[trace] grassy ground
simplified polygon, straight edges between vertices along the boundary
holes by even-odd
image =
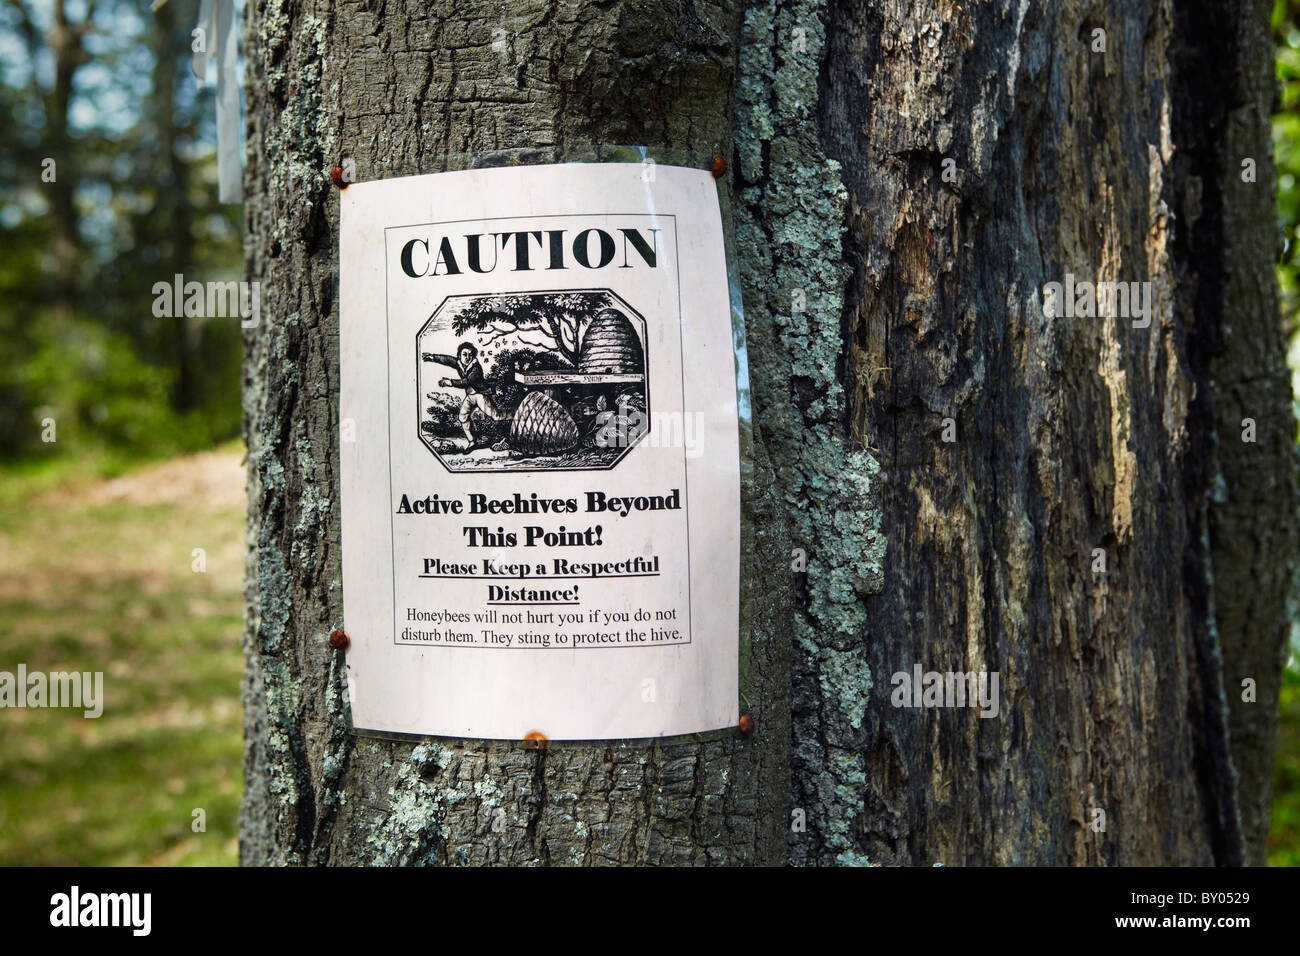
[[[13,673],[21,661],[31,671],[103,671],[104,715],[94,720],[68,709],[5,709],[0,714],[0,864],[235,864],[237,855],[236,816],[241,784],[241,658],[243,483],[239,446],[177,460],[105,481],[98,477],[96,463],[75,463],[5,474],[0,483],[0,669]],[[196,833],[194,809],[204,810],[206,831]],[[207,570],[195,571],[195,549],[202,549]]]

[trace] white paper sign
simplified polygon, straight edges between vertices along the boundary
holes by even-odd
[[[341,193],[340,320],[343,586],[349,689],[357,729],[482,738],[600,739],[666,736],[734,726],[738,718],[739,476],[736,377],[722,229],[715,182],[706,171],[634,164],[573,164],[476,170],[354,184]]]

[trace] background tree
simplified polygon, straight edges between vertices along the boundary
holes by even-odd
[[[1261,2],[981,4],[776,0],[769,2],[440,4],[253,0],[248,7],[247,271],[265,284],[262,327],[247,336],[245,408],[250,500],[243,859],[253,863],[1234,863],[1263,861],[1268,782],[1295,536],[1292,412],[1277,303],[1268,115],[1272,95],[1269,5]],[[440,740],[406,743],[351,736],[342,659],[326,638],[342,622],[338,510],[337,201],[325,171],[351,156],[362,180],[441,170],[450,154],[528,146],[544,161],[585,143],[637,143],[705,165],[721,154],[743,286],[755,420],[753,465],[745,474],[746,576],[760,598],[741,682],[757,733],[527,749],[522,744]],[[1069,273],[1095,281],[1151,281],[1159,307],[1149,329],[1122,319],[1046,319],[1039,290]],[[1000,672],[1001,715],[891,707],[891,674],[922,669]],[[791,551],[806,555],[806,571],[791,573]],[[1243,419],[1254,419],[1257,441],[1243,442]]]

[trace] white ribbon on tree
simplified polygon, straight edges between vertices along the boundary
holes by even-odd
[[[219,200],[224,203],[238,203],[242,201],[242,183],[241,112],[237,72],[238,62],[238,19],[233,0],[201,0],[197,27],[201,41],[192,61],[192,70],[201,89],[204,83],[209,60],[215,59],[217,72],[216,101]],[[151,9],[158,10],[167,0],[154,0]]]

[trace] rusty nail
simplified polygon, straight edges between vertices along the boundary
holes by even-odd
[[[549,741],[546,735],[539,731],[530,731],[524,736],[524,744],[532,749],[547,749]]]
[[[741,734],[745,736],[751,735],[755,729],[755,723],[753,718],[748,713],[741,716],[738,722],[738,727]]]
[[[614,762],[614,756],[612,748],[606,748],[604,755],[604,763],[610,763]]]
[[[723,157],[718,156],[713,159],[711,166],[711,171],[714,178],[720,178],[726,173],[726,162]]]
[[[350,643],[348,635],[342,630],[333,630],[329,637],[329,642],[332,648],[339,650],[346,650]]]
[[[348,185],[348,181],[344,177],[344,172],[342,167],[335,166],[331,172],[331,179],[334,185],[341,189],[346,189]]]

